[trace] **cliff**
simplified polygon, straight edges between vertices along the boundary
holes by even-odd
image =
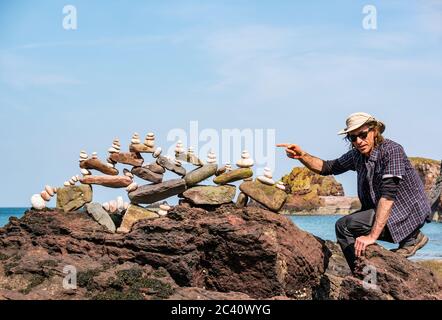
[[[172,208],[167,216],[155,219],[143,219],[135,223],[128,234],[112,233],[96,222],[87,212],[79,211],[66,213],[56,210],[28,211],[22,219],[11,218],[10,223],[0,230],[0,299],[364,299],[440,299],[442,288],[438,278],[428,269],[377,246],[370,247],[365,258],[359,260],[357,276],[351,276],[340,251],[334,243],[322,240],[298,228],[286,217],[260,208],[248,207],[240,209],[231,204],[206,209],[181,205]],[[364,269],[367,264],[377,269],[377,285],[375,289],[368,289],[363,285]],[[76,274],[77,289],[66,287],[66,276]]]
[[[440,174],[441,162],[436,160],[418,157],[409,157],[410,161],[418,173],[423,183],[426,191],[428,195],[435,184],[436,180]]]
[[[333,176],[322,176],[313,172],[308,169],[304,167],[294,167],[290,173],[282,178],[285,185],[288,185],[290,193],[294,195],[306,195],[313,193],[319,196],[344,196],[344,190],[341,184],[337,182]]]
[[[342,185],[332,176],[322,176],[311,171],[304,167],[294,167],[290,174],[284,176],[282,180],[288,187],[289,196],[283,209],[283,213],[311,214],[347,214],[360,208],[360,203],[357,197],[346,197]]]

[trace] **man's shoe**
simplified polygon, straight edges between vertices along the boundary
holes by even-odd
[[[395,249],[390,250],[392,251],[403,256],[407,258],[412,256],[420,249],[426,245],[428,241],[428,237],[421,232],[419,232],[419,233],[414,244],[401,247],[396,249]]]

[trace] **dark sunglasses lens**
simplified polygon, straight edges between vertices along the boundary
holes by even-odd
[[[352,142],[356,142],[356,141],[358,137],[362,139],[362,140],[366,139],[368,134],[370,130],[362,132],[358,135],[348,135],[348,140]]]

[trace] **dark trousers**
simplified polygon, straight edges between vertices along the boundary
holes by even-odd
[[[356,257],[354,245],[355,243],[355,239],[361,236],[367,235],[371,232],[375,219],[375,210],[373,209],[362,211],[358,211],[346,216],[344,216],[337,221],[335,227],[337,240],[343,252],[349,266],[352,271],[354,271]],[[394,242],[388,229],[386,226],[378,239],[389,242]]]
[[[359,237],[370,233],[375,220],[375,209],[368,209],[370,210],[358,211],[346,216],[344,216],[337,221],[335,227],[337,240],[343,252],[349,266],[352,271],[354,271],[356,257],[354,247],[355,239]],[[414,244],[422,226],[422,225],[399,243],[400,248],[401,247]],[[393,240],[387,226],[386,226],[378,239],[379,240],[385,241],[393,243]]]

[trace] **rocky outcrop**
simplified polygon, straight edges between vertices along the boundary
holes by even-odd
[[[56,210],[28,211],[22,219],[11,218],[10,223],[0,230],[0,299],[195,299],[270,299],[276,297],[300,299],[441,299],[441,286],[430,270],[376,246],[371,247],[366,258],[359,261],[361,267],[366,264],[376,267],[379,292],[371,292],[363,286],[362,273],[355,277],[350,275],[339,249],[334,243],[324,241],[296,227],[288,218],[260,208],[249,207],[237,209],[232,203],[211,209],[183,206],[175,206],[166,217],[140,220],[134,223],[130,232],[126,234],[111,233],[85,212],[75,212],[63,213]],[[77,289],[62,286],[67,274],[76,270]]]
[[[362,207],[358,197],[336,196],[319,196],[321,197],[311,199],[300,196],[289,196],[289,202],[284,207],[281,213],[290,214],[295,211],[297,215],[325,215],[348,214],[358,210]]]
[[[434,216],[434,220],[442,222],[442,166],[441,161],[434,160],[425,158],[411,157],[410,160],[413,166],[418,173],[424,185],[426,192],[431,203],[432,209],[435,214]]]
[[[328,206],[322,197],[333,197],[340,198],[344,196],[344,191],[342,185],[332,176],[322,176],[311,171],[304,167],[294,167],[291,173],[283,177],[282,180],[286,187],[289,194],[287,201],[283,209],[284,212],[297,214],[305,212],[315,213],[319,213],[323,208]],[[341,207],[334,207],[329,209],[333,212],[348,213],[350,212]],[[338,204],[340,200],[336,200]]]
[[[333,176],[322,176],[311,171],[307,168],[303,167],[296,167],[292,169],[291,173],[283,177],[282,180],[287,187],[288,185],[289,192],[294,195],[305,195],[314,192],[319,196],[344,196],[344,190],[341,184],[337,182]]]
[[[409,157],[410,161],[413,166],[416,170],[424,185],[426,193],[429,194],[435,183],[437,178],[440,173],[441,162],[434,160],[425,158],[417,157]]]

